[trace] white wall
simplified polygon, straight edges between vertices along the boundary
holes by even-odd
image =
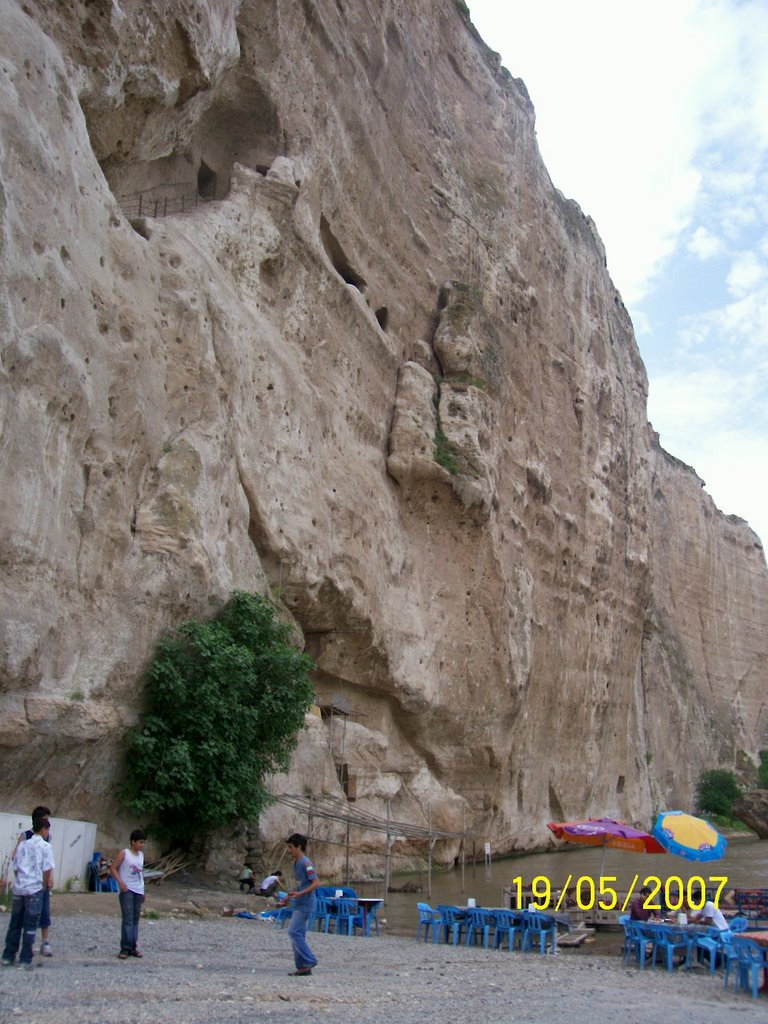
[[[56,888],[64,888],[68,880],[76,877],[86,881],[87,865],[91,860],[95,847],[97,826],[93,823],[51,817],[51,840],[56,868],[54,874]],[[13,875],[10,858],[20,832],[31,828],[31,820],[28,814],[0,813],[0,870],[4,879],[12,883]]]

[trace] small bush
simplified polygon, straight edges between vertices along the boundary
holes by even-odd
[[[732,818],[732,806],[734,801],[741,796],[741,790],[733,773],[724,769],[711,769],[703,772],[700,777],[697,789],[698,804],[701,812],[720,816],[728,819]]]
[[[142,724],[132,737],[123,796],[134,814],[151,819],[154,834],[186,849],[193,839],[238,819],[255,820],[270,798],[263,781],[267,775],[287,769],[307,711],[315,698],[308,674],[313,666],[310,658],[292,647],[290,627],[279,621],[268,599],[255,595],[236,591],[213,622],[189,621],[161,640],[148,671],[147,710]]]
[[[768,789],[768,750],[762,750],[759,752],[760,756],[760,763],[758,769],[758,786],[762,789]]]
[[[452,445],[440,427],[438,426],[435,433],[434,450],[434,460],[452,475],[458,475],[460,466]]]

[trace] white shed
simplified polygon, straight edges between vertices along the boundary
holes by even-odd
[[[91,860],[95,848],[97,825],[94,823],[51,817],[51,841],[53,848],[55,864],[55,888],[63,889],[70,880],[77,878],[85,884],[87,879],[87,867]],[[11,856],[20,832],[31,827],[30,814],[0,813],[0,868],[3,880],[13,883],[13,874],[11,864]]]

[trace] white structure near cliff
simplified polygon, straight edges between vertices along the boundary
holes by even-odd
[[[83,885],[87,885],[87,868],[96,849],[97,825],[93,823],[51,817],[51,842],[53,849],[55,865],[54,877],[56,888],[63,889],[77,881]],[[0,860],[4,873],[3,881],[10,886],[13,881],[11,857],[20,833],[30,828],[30,817],[24,814],[0,813]]]

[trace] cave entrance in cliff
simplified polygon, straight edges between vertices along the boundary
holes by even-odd
[[[197,189],[199,197],[205,199],[216,199],[217,175],[205,162],[201,160],[197,177]]]
[[[321,213],[320,224],[320,235],[323,246],[335,270],[344,281],[358,289],[363,294],[367,286],[366,280],[355,270],[340,243],[334,234],[328,221],[325,216]]]

